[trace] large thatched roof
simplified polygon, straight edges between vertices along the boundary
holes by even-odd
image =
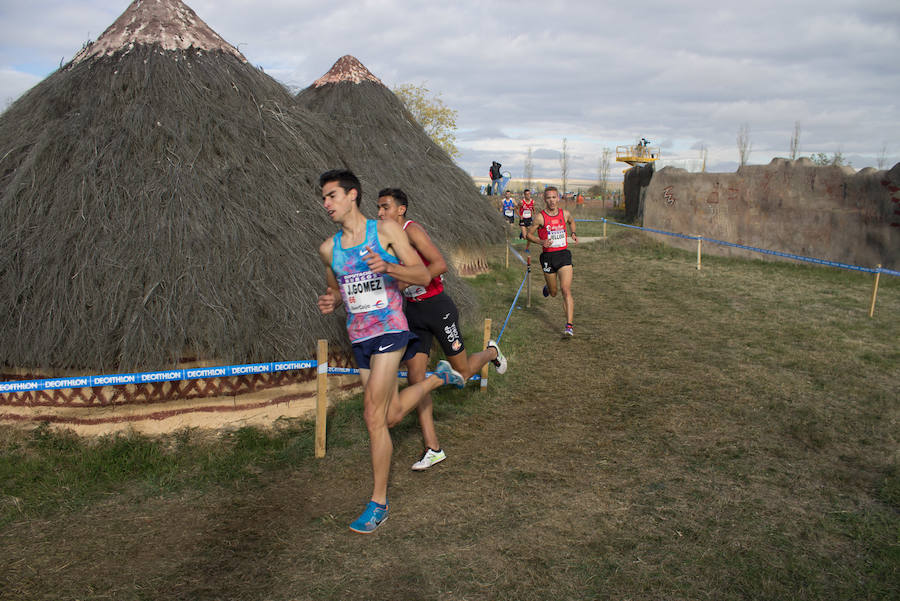
[[[455,249],[481,249],[485,244],[502,242],[504,238],[504,222],[499,214],[484,197],[478,194],[470,176],[460,169],[439,145],[433,142],[395,94],[354,57],[344,56],[324,75],[296,96],[300,106],[333,119],[339,135],[337,142],[342,157],[374,192],[380,187],[402,187],[410,196],[410,216],[422,222],[436,240],[444,246]],[[371,211],[374,206],[374,195],[368,195]]]
[[[297,95],[298,105],[322,115],[337,133],[336,142],[342,161],[359,175],[364,186],[363,212],[374,216],[377,190],[387,187],[401,187],[410,197],[409,217],[422,223],[443,253],[450,259],[450,270],[444,281],[466,320],[477,319],[475,298],[471,291],[459,277],[455,267],[483,266],[487,244],[503,242],[505,225],[499,214],[484,197],[478,194],[470,176],[460,169],[439,145],[432,140],[391,90],[354,57],[348,55],[340,58],[327,73]]]
[[[319,172],[342,164],[318,118],[291,105],[294,101],[282,86],[255,68],[178,0],[135,1],[99,39],[0,114],[0,318],[0,364],[17,366],[93,369],[150,369],[166,367],[187,356],[235,362],[310,358],[317,338],[346,339],[340,319],[322,319],[314,304],[323,278],[316,245],[335,229],[319,206],[316,187]]]

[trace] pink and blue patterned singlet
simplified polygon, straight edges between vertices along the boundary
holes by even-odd
[[[367,220],[365,242],[350,248],[342,248],[342,230],[335,234],[331,266],[340,287],[347,314],[347,329],[352,344],[390,333],[408,331],[408,323],[403,311],[403,298],[395,279],[391,276],[370,271],[365,260],[367,245],[387,263],[400,264],[399,260],[384,249],[378,240],[376,220]]]

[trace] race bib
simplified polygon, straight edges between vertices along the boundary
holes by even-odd
[[[550,247],[553,248],[557,248],[566,246],[566,232],[564,228],[559,230],[548,230],[548,238],[551,242]]]
[[[507,209],[504,211],[504,215],[508,217],[512,217],[514,214],[512,209]]]
[[[531,218],[532,216],[532,211],[528,209],[524,209],[522,213],[522,217],[525,218]]]
[[[353,314],[364,313],[388,307],[388,299],[383,276],[384,275],[368,271],[342,276],[339,282],[342,288],[342,294],[348,311]]]
[[[426,292],[426,288],[418,285],[410,285],[403,290],[403,295],[408,298],[416,298],[422,295]]]

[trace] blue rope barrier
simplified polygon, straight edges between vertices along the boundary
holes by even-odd
[[[883,268],[871,268],[788,253],[766,249],[695,235],[688,235],[645,227],[630,225],[604,219],[597,220],[585,219],[576,219],[575,222],[601,222],[623,227],[674,237],[693,240],[700,240],[716,244],[790,259],[844,269],[870,273],[882,273],[895,276],[900,276],[900,271]]]
[[[528,271],[526,274],[521,283],[512,303],[500,332],[496,340],[498,344],[502,338],[504,332],[507,324],[511,316],[512,312],[516,305],[519,296],[527,280],[528,276]]]

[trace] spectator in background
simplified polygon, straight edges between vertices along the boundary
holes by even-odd
[[[499,194],[500,186],[500,182],[503,177],[500,170],[502,166],[499,162],[493,160],[489,172],[491,182],[491,186],[489,190],[489,195],[494,194]]]

